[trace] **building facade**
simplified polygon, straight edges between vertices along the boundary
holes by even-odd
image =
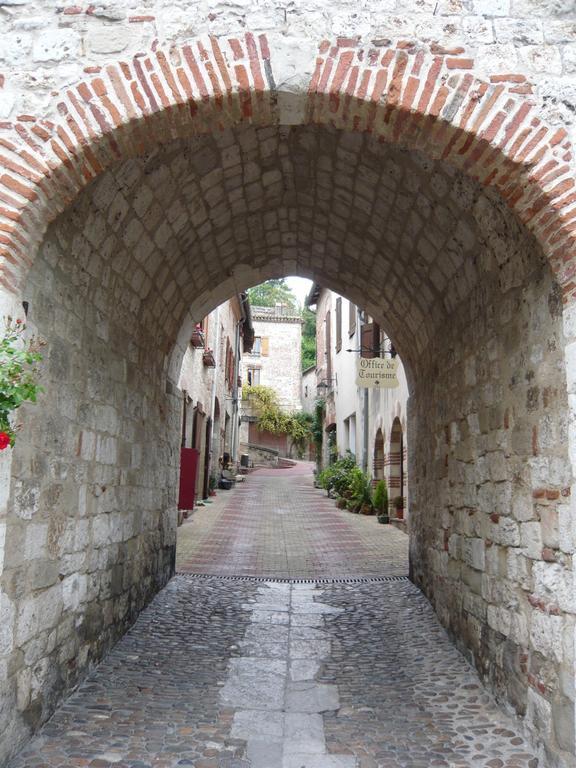
[[[242,355],[251,345],[253,336],[249,304],[246,294],[239,294],[219,306],[196,325],[183,358],[179,384],[183,400],[181,475],[179,508],[186,511],[199,500],[207,497],[222,465],[229,462],[233,464],[237,460],[239,437],[240,363]]]
[[[242,384],[250,386],[265,386],[275,391],[280,409],[288,414],[302,410],[301,369],[301,353],[302,319],[299,312],[282,305],[271,307],[251,306],[254,337],[252,349],[242,358]],[[278,457],[288,456],[291,452],[291,442],[287,435],[258,430],[257,416],[249,399],[242,401],[241,451],[249,455],[254,463],[275,463]]]
[[[336,456],[344,456],[348,451],[356,457],[357,462],[370,476],[374,484],[381,479],[385,479],[389,490],[391,519],[408,520],[407,413],[408,389],[404,367],[397,357],[389,339],[374,320],[346,298],[316,283],[312,288],[307,303],[316,307],[317,346],[316,391],[325,401],[325,430],[321,464],[326,465]],[[397,372],[398,388],[361,388],[356,385],[356,362],[360,357],[371,358],[395,355],[398,362]]]

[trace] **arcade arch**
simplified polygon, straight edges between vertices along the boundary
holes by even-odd
[[[465,77],[430,80],[435,59],[397,49],[367,60],[352,46],[323,47],[309,89],[278,95],[263,77],[270,54],[260,38],[255,55],[249,37],[227,44],[252,80],[243,83],[240,63],[231,72],[212,50],[226,88],[199,95],[187,56],[150,56],[151,79],[143,90],[149,103],[152,84],[161,101],[142,106],[110,72],[66,93],[61,120],[41,152],[12,145],[2,185],[11,187],[5,241],[3,284],[8,302],[28,301],[30,326],[48,341],[43,410],[28,410],[10,470],[3,591],[13,625],[6,656],[36,646],[47,671],[41,682],[42,698],[13,711],[5,732],[15,741],[49,715],[62,690],[68,689],[90,662],[99,658],[173,572],[180,402],[174,383],[193,322],[235,292],[271,277],[300,273],[348,296],[385,327],[406,365],[412,394],[410,406],[411,550],[413,577],[430,598],[441,619],[499,695],[527,717],[553,750],[573,753],[573,703],[562,681],[573,674],[574,658],[566,640],[575,614],[570,593],[572,544],[560,541],[558,529],[542,523],[567,517],[572,473],[567,444],[568,406],[562,298],[570,304],[573,289],[565,259],[571,254],[571,229],[561,205],[574,180],[557,180],[566,138],[555,131],[519,130],[530,109],[504,88],[478,111]],[[77,94],[104,92],[95,108],[113,118],[82,117],[94,135],[79,139]],[[386,102],[367,96],[363,84],[389,76]],[[31,564],[29,543],[35,536],[45,536]],[[560,588],[551,595],[548,577],[551,562]],[[533,687],[543,663],[549,688]],[[9,680],[8,696],[16,701],[17,674]],[[22,171],[13,156],[32,170],[13,188]],[[538,721],[543,710],[551,712],[547,728]],[[53,648],[47,640],[57,628],[59,640]],[[526,589],[528,562],[535,576]],[[67,652],[80,661],[67,666]]]

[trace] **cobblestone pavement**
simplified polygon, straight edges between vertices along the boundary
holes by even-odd
[[[421,593],[407,579],[363,584],[275,584],[178,574],[143,613],[129,633],[12,764],[10,768],[175,768],[183,765],[198,768],[426,768],[430,766],[500,768],[543,768],[514,720],[501,713],[447,637]]]
[[[220,491],[215,503],[196,511],[178,530],[176,569],[180,572],[220,575],[245,575],[292,579],[349,576],[407,575],[408,569],[408,537],[391,525],[379,525],[375,516],[357,515],[337,509],[333,500],[328,498],[324,491],[314,488],[311,463],[300,462],[292,469],[261,469],[252,473],[231,492]]]
[[[196,768],[462,768],[545,768],[515,720],[502,713],[444,632],[424,596],[406,578],[406,535],[389,526],[378,526],[375,520],[341,512],[312,485],[309,470],[301,466],[287,473],[255,472],[242,487],[196,514],[181,530],[178,567],[202,572],[221,571],[220,576],[179,573],[143,612],[131,630],[11,764],[10,768],[169,768],[192,766]],[[359,583],[314,583],[314,578],[376,576],[382,579]],[[262,582],[250,576],[310,578],[306,584]]]

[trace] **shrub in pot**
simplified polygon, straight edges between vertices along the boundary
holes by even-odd
[[[404,499],[402,496],[394,497],[393,504],[394,508],[396,512],[397,519],[403,519],[404,507]]]
[[[378,516],[378,522],[384,524],[389,523],[388,504],[388,491],[385,479],[381,479],[377,483],[373,493],[372,502]]]

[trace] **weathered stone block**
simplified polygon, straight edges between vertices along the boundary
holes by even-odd
[[[75,30],[69,29],[50,29],[40,34],[36,39],[33,46],[32,57],[35,62],[56,62],[74,58],[79,54],[81,47],[81,42],[79,34]]]
[[[57,625],[62,609],[62,594],[60,585],[56,585],[37,594],[23,599],[19,608],[16,626],[16,643],[20,646],[40,633]]]
[[[563,618],[560,616],[549,615],[537,610],[533,610],[530,620],[530,641],[533,648],[544,656],[555,660],[561,663],[563,656],[562,634],[563,622]]]

